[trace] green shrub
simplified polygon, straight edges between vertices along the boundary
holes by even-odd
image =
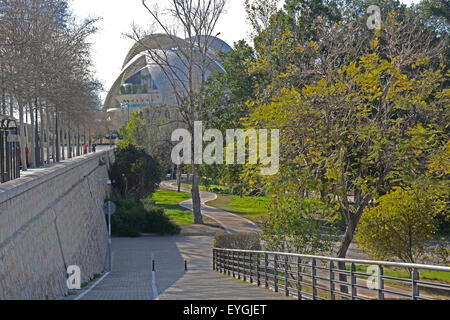
[[[145,210],[143,205],[136,197],[132,197],[129,199],[124,199],[116,195],[111,200],[115,203],[117,207],[117,211],[112,215],[111,220],[111,227],[113,236],[126,237],[136,237],[140,236],[141,230],[145,217]]]
[[[135,196],[142,198],[154,192],[161,181],[162,174],[158,163],[142,149],[132,145],[129,145],[124,148],[116,152],[116,159],[109,172],[110,178],[113,182],[113,187],[120,195],[126,199]]]
[[[165,214],[163,209],[156,207],[150,198],[143,201],[138,200],[135,196],[130,197],[130,199],[124,199],[119,195],[115,195],[110,199],[117,205],[117,211],[111,216],[111,223],[112,235],[120,237],[139,237],[143,233],[153,233],[162,235],[171,234],[177,234],[180,232],[180,228],[171,221],[169,217]]]
[[[169,216],[165,214],[164,209],[157,207],[154,202],[151,198],[146,198],[143,202],[145,210],[145,223],[143,227],[143,232],[147,233],[170,234],[177,234],[180,232],[180,228],[171,220]]]
[[[256,233],[235,233],[231,234],[225,233],[220,233],[215,236],[214,247],[219,248],[231,249],[244,250],[261,250],[261,244],[260,235]]]

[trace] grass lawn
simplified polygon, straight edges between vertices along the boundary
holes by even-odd
[[[420,279],[433,280],[444,282],[450,282],[450,274],[449,272],[430,270],[419,270]],[[410,278],[409,274],[405,269],[393,267],[384,267],[383,271],[385,276],[404,278]],[[367,273],[367,265],[356,265],[356,272]],[[350,270],[350,266],[346,266],[347,270]]]
[[[153,198],[157,206],[163,208],[168,216],[171,218],[174,223],[180,226],[193,224],[194,220],[193,216],[191,212],[182,208],[178,206],[178,203],[190,199],[191,195],[188,193],[179,193],[175,191],[159,190],[153,194]]]
[[[218,198],[216,200],[208,202],[207,205],[233,213],[240,215],[246,218],[255,222],[260,223],[264,217],[268,214],[267,206],[269,199],[268,197],[252,197],[248,196],[242,197],[238,196],[218,195]]]
[[[215,188],[221,190],[225,192],[228,191],[229,193],[230,189],[228,187],[217,185],[210,185],[208,190],[208,188],[206,186],[200,185],[199,189],[202,191],[209,191]],[[183,188],[191,190],[192,186],[192,184],[190,183],[182,183],[181,186]],[[171,184],[176,187],[178,185],[175,183]]]
[[[183,188],[191,190],[192,186],[192,184],[182,183],[181,186]],[[206,187],[202,186],[201,186],[198,188],[202,191],[206,191]],[[176,187],[178,185],[175,183],[172,185]]]

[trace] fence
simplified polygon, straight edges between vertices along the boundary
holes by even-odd
[[[336,258],[273,252],[236,250],[213,248],[213,269],[226,275],[283,293],[287,296],[292,296],[302,300],[365,300],[402,299],[423,300],[450,299],[450,284],[433,280],[422,281],[420,274],[433,271],[450,276],[450,267],[428,265]]]
[[[18,138],[18,129],[15,120],[6,118],[0,118],[0,183],[2,183],[19,178],[20,176],[20,144]]]

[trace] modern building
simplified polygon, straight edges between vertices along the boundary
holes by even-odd
[[[180,38],[161,34],[147,36],[132,47],[125,59],[122,71],[107,95],[104,106],[109,114],[115,130],[126,123],[133,111],[140,110],[154,106],[167,106],[166,117],[172,117],[170,109],[178,104],[174,91],[174,81],[170,82],[168,71],[153,60],[155,56],[162,56],[172,66],[171,70],[178,70],[179,74],[185,74],[187,64],[183,62],[183,56],[180,52],[180,48],[187,45],[187,41]],[[218,51],[227,52],[231,50],[230,46],[218,38],[209,38],[208,57],[210,63],[205,75],[207,77],[216,70],[224,70],[217,60]],[[201,37],[198,43],[205,43],[206,37]],[[149,50],[153,50],[153,54],[148,54]],[[182,90],[181,86],[177,90]]]

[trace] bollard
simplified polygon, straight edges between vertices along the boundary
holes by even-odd
[[[188,271],[187,262],[187,260],[185,260],[185,271]]]

